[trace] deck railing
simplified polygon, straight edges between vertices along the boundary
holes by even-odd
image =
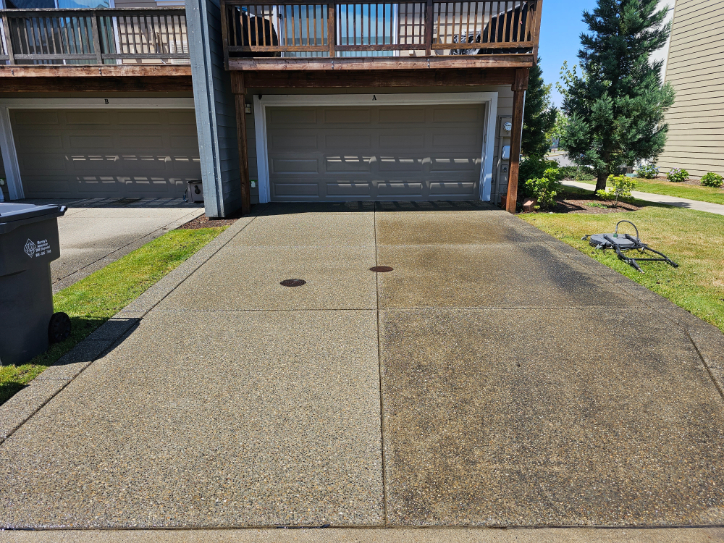
[[[303,0],[288,0],[283,4],[270,4],[264,0],[222,0],[222,32],[227,57],[301,56],[308,57],[342,57],[462,55],[505,53],[510,54],[529,54],[537,52],[541,0],[487,0],[475,2],[450,2],[403,0],[395,3],[345,2],[310,3]]]
[[[184,8],[124,8],[120,9],[56,9],[0,10],[0,64],[99,64],[181,64],[189,62],[188,39]]]

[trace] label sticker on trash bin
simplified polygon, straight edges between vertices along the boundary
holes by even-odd
[[[28,239],[24,247],[24,251],[30,258],[43,256],[51,253],[51,249],[47,239],[42,240],[38,240],[37,243],[32,241],[33,240]]]

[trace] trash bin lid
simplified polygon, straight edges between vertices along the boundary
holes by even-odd
[[[67,207],[55,204],[40,205],[9,203],[0,203],[0,223],[5,223],[39,217],[46,215],[63,215]]]

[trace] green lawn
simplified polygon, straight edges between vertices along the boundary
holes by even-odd
[[[672,207],[650,205],[638,211],[596,215],[588,214],[522,214],[518,216],[523,219],[637,282],[658,293],[700,318],[724,330],[724,216]],[[680,266],[676,269],[664,263],[642,263],[645,273],[641,274],[618,259],[613,251],[597,251],[580,238],[584,235],[605,232],[612,232],[618,220],[629,219],[637,225],[643,241],[655,249],[662,251]]]
[[[684,198],[718,204],[724,204],[724,189],[701,186],[684,185],[684,184],[671,182],[665,179],[644,179],[636,178],[637,184],[634,190],[644,192]],[[580,181],[588,184],[595,185],[595,181]]]
[[[66,341],[54,345],[45,353],[36,357],[27,364],[19,366],[0,366],[0,405],[102,324],[118,312],[152,285],[175,268],[222,232],[225,228],[173,230],[54,295],[54,309],[69,314],[72,322],[72,334]]]

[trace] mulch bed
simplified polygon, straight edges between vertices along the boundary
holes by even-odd
[[[643,208],[632,204],[618,201],[618,207],[614,207],[614,202],[605,201],[587,198],[569,198],[557,199],[555,207],[551,209],[534,211],[533,213],[568,213],[591,214],[602,214],[637,211]]]
[[[196,229],[218,227],[229,226],[235,223],[241,216],[234,216],[224,219],[209,219],[204,213],[198,217],[178,227],[178,229]]]

